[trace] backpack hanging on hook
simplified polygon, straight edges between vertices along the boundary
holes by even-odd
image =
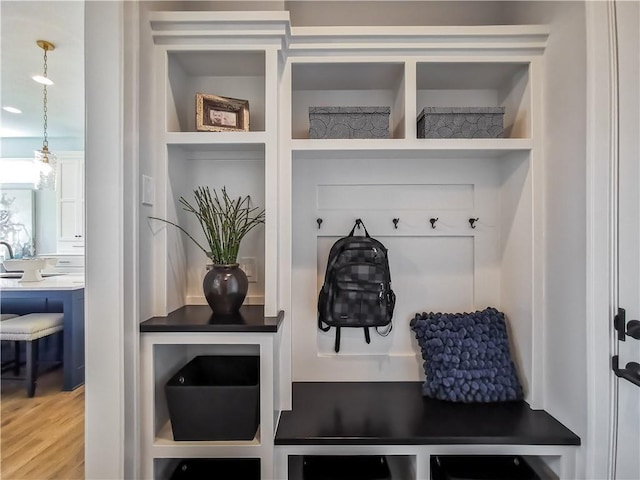
[[[370,236],[363,222],[358,218],[348,235],[336,241],[330,250],[324,282],[318,298],[318,327],[326,333],[332,327],[336,327],[335,351],[340,352],[340,329],[344,327],[363,327],[366,342],[370,343],[369,327],[374,327],[380,335],[385,336],[389,334],[392,328],[391,321],[395,304],[395,295],[392,289],[387,251],[386,247],[379,241]],[[354,236],[356,227],[364,229],[365,236]],[[380,327],[388,327],[383,331],[377,330]]]

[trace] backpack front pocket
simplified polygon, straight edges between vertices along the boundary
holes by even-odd
[[[380,326],[389,324],[387,297],[383,283],[367,282],[369,283],[338,282],[333,296],[331,310],[333,320],[337,325],[348,326]]]

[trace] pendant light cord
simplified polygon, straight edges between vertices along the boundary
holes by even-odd
[[[43,89],[43,113],[44,127],[43,146],[43,150],[48,152],[48,148],[47,119],[48,121],[47,112],[48,112],[47,105],[47,86],[44,82]],[[48,48],[44,47],[44,62],[43,77],[47,80],[47,54]],[[46,161],[48,161],[48,157],[45,156]]]

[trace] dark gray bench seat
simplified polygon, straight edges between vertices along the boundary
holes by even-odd
[[[459,404],[424,398],[421,393],[421,382],[295,382],[293,386],[292,410],[282,412],[275,438],[275,445],[461,445],[547,445],[580,446],[580,438],[548,413],[542,410],[533,410],[525,401],[487,404]]]

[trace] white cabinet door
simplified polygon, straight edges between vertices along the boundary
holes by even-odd
[[[619,206],[618,227],[619,249],[619,306],[626,310],[626,322],[640,318],[640,216],[639,212],[640,198],[638,187],[640,180],[640,141],[638,137],[640,118],[638,85],[640,81],[640,58],[637,53],[640,42],[640,4],[636,2],[617,2],[619,77],[619,117],[620,121],[619,136]],[[616,470],[616,479],[637,480],[640,476],[640,385],[624,380],[618,380],[618,424]],[[625,341],[619,343],[619,363],[621,369],[640,362],[640,341],[627,335]]]
[[[58,238],[58,250],[63,252],[76,250],[84,246],[84,169],[83,155],[76,153],[72,154],[68,153],[59,155],[57,170]]]

